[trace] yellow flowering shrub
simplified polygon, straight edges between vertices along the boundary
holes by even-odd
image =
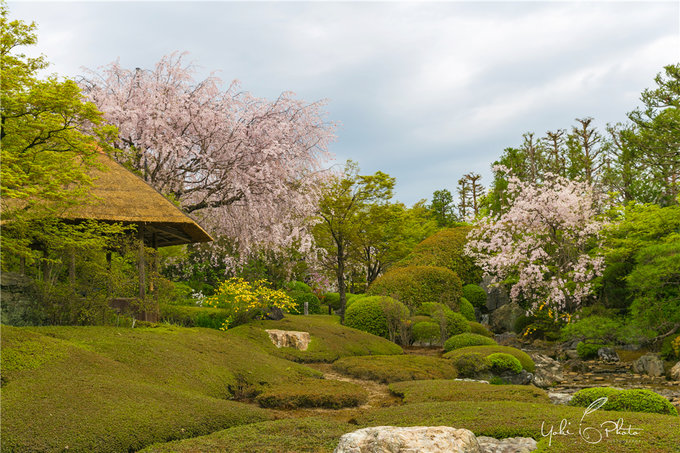
[[[204,303],[210,307],[228,310],[230,314],[222,325],[221,330],[225,330],[253,319],[262,319],[270,309],[277,308],[283,311],[290,311],[295,305],[295,301],[283,291],[272,289],[269,282],[263,279],[250,282],[240,278],[232,278],[220,283],[213,296],[206,298]]]

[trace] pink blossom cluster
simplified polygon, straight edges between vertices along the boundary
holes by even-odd
[[[141,173],[145,180],[162,193],[171,196],[216,234],[223,234],[235,239],[244,258],[257,246],[277,248],[298,245],[303,252],[311,247],[312,241],[304,220],[313,213],[317,202],[317,184],[330,158],[327,148],[333,137],[334,125],[325,121],[324,102],[306,103],[287,91],[272,101],[256,97],[240,89],[237,80],[224,89],[219,78],[211,76],[201,81],[194,81],[194,68],[183,61],[184,55],[174,53],[161,59],[153,70],[128,70],[115,61],[97,73],[91,71],[81,84],[87,97],[103,111],[106,119],[118,127],[119,135],[115,146],[121,151],[117,158]]]
[[[497,284],[504,281],[511,281],[510,297],[513,301],[528,300],[534,305],[540,301],[546,301],[555,308],[562,311],[571,311],[591,294],[593,279],[601,274],[603,269],[603,257],[593,252],[604,223],[596,219],[598,201],[591,186],[584,182],[575,181],[549,174],[543,184],[526,183],[508,173],[508,194],[512,204],[507,211],[496,216],[490,216],[480,219],[469,235],[465,253],[474,258],[483,271],[492,277],[492,283]]]

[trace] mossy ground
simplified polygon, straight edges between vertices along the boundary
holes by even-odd
[[[424,381],[397,382],[389,385],[390,392],[403,398],[403,402],[407,404],[440,401],[468,401],[472,398],[476,401],[515,401],[541,403],[549,404],[550,400],[546,392],[533,386],[511,385],[494,385],[477,382],[446,380],[422,380]]]
[[[348,356],[380,352],[384,341],[340,326],[334,319],[292,317],[287,321],[257,323],[225,333],[207,329],[170,327],[146,328],[72,327],[21,328],[2,327],[2,451],[85,451],[112,452],[129,451],[232,452],[332,452],[342,434],[367,426],[445,425],[470,429],[476,434],[496,437],[531,436],[539,440],[540,452],[680,452],[680,417],[643,413],[598,411],[588,416],[589,425],[601,429],[601,424],[622,418],[625,425],[640,429],[638,436],[611,433],[598,444],[588,444],[577,435],[553,436],[551,447],[540,432],[543,421],[545,434],[551,425],[557,430],[562,419],[577,425],[583,414],[583,408],[549,405],[544,392],[530,387],[498,386],[441,379],[454,376],[449,360],[409,355]],[[334,355],[346,357],[335,363],[376,380],[430,379],[392,384],[392,391],[404,397],[389,407],[370,405],[339,410],[299,409],[306,404],[328,408],[352,395],[361,382],[346,383],[333,379],[320,379],[320,372],[283,358],[287,351],[279,351],[265,341],[263,327],[310,331],[318,344],[316,360],[329,361]],[[270,395],[285,402],[296,410],[262,409],[256,401]]]
[[[333,364],[333,368],[338,372],[362,379],[373,380],[385,383],[414,380],[431,379],[454,379],[458,374],[450,362],[441,358],[413,355],[395,355],[393,356],[375,356],[349,357],[338,360]]]
[[[300,316],[288,315],[284,319],[277,321],[258,321],[231,329],[229,333],[246,339],[257,344],[268,353],[285,359],[303,363],[320,362],[330,363],[342,357],[369,355],[390,355],[403,354],[403,350],[397,345],[383,338],[341,325],[337,316],[319,315]],[[310,345],[306,351],[302,351],[292,348],[275,348],[264,329],[277,329],[309,332],[311,339]]]

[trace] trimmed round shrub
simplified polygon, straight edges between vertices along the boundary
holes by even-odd
[[[460,377],[469,378],[474,378],[481,374],[489,372],[491,365],[487,358],[478,353],[467,353],[456,357],[452,362],[453,366],[456,368]]]
[[[491,371],[495,374],[501,374],[509,372],[515,374],[519,374],[522,370],[522,366],[518,359],[513,356],[509,354],[503,353],[494,353],[487,356],[491,366]]]
[[[321,314],[321,304],[319,298],[314,294],[310,292],[297,291],[289,292],[289,296],[294,300],[295,304],[295,308],[290,310],[290,314],[304,314],[304,303],[307,302],[308,306],[308,314]]]
[[[590,359],[598,357],[598,351],[600,348],[607,347],[607,345],[590,343],[580,342],[577,345],[577,352],[580,358],[585,359]]]
[[[431,317],[434,312],[439,311],[444,311],[450,308],[445,305],[441,303],[435,302],[424,302],[415,310],[415,314],[421,316],[429,316]]]
[[[477,334],[471,333],[462,333],[451,337],[444,343],[444,351],[448,352],[452,350],[470,346],[491,345],[496,345],[497,343],[491,338]]]
[[[460,278],[449,269],[443,267],[425,266],[408,266],[401,268],[393,268],[374,281],[366,294],[373,295],[383,295],[393,297],[408,306],[411,311],[416,311],[424,302],[440,302],[451,308],[457,308],[459,300],[462,294],[462,286]]]
[[[604,387],[582,389],[575,393],[569,404],[570,406],[587,407],[599,398],[606,397],[607,401],[600,409],[605,410],[626,411],[637,412],[644,412],[673,415],[678,416],[677,410],[666,398],[650,390],[637,389],[625,390]]]
[[[346,308],[349,307],[353,302],[367,296],[364,294],[355,294],[347,293],[346,296]],[[339,294],[338,296],[338,305],[339,303]]]
[[[507,346],[495,345],[483,345],[481,346],[473,346],[455,349],[445,354],[443,358],[448,358],[452,360],[461,355],[468,353],[479,353],[486,357],[494,353],[506,353],[512,355],[519,360],[523,368],[524,369],[529,372],[534,372],[535,368],[535,364],[529,355],[519,349]]]
[[[678,414],[677,409],[672,405],[668,399],[650,390],[642,389],[624,390],[612,403],[612,410],[621,411],[643,412],[665,414],[677,416]]]
[[[481,282],[482,269],[475,265],[474,260],[464,254],[463,248],[467,240],[467,236],[472,227],[468,226],[461,226],[441,230],[418,244],[414,249],[400,264],[407,266],[435,266],[447,268],[456,273],[464,284]]]
[[[468,284],[463,286],[463,296],[475,307],[481,309],[485,308],[487,300],[487,295],[485,291],[481,286],[474,284]]]
[[[469,321],[476,321],[476,318],[474,308],[470,302],[464,297],[459,300],[459,310],[462,315]]]
[[[345,326],[352,327],[382,337],[387,338],[388,332],[387,320],[383,308],[385,297],[381,296],[375,296],[371,297],[364,297],[354,302],[347,309],[345,315]]]
[[[325,293],[322,297],[325,304],[330,306],[333,310],[339,310],[340,308],[340,297],[339,293],[329,292],[330,293]]]
[[[186,327],[203,327],[207,328],[220,329],[230,314],[229,310],[207,307],[185,306],[159,304],[160,314],[160,320],[166,322],[179,325]]]
[[[432,322],[425,321],[423,322],[419,322],[413,325],[412,332],[413,340],[416,342],[435,344],[439,343],[441,338],[441,333],[439,324]]]
[[[291,281],[286,283],[285,284],[284,286],[288,291],[293,292],[299,292],[312,293],[312,290],[310,286],[303,282],[299,281]]]
[[[409,318],[413,326],[414,324],[421,322],[434,322],[432,318],[429,316],[421,315],[417,315]]]
[[[483,325],[477,322],[470,321],[468,324],[470,327],[470,332],[475,334],[482,335],[488,337],[493,338],[493,333]]]
[[[447,330],[447,335],[451,336],[460,334],[470,332],[470,326],[467,319],[461,314],[453,311],[446,312]]]

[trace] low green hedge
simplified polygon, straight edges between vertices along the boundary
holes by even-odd
[[[458,376],[450,361],[434,357],[413,355],[394,355],[392,356],[376,356],[348,357],[340,359],[333,364],[333,369],[339,372],[356,378],[374,380],[386,383],[411,380],[436,379],[452,379]]]
[[[359,385],[349,382],[321,379],[304,379],[298,382],[276,385],[260,393],[255,399],[262,407],[268,408],[285,409],[310,408],[317,407],[331,409],[339,409],[345,407],[354,407],[365,403],[368,396],[367,392]]]
[[[677,409],[664,397],[650,390],[639,389],[621,390],[605,387],[582,389],[575,393],[569,404],[573,406],[588,407],[595,401],[600,398],[607,397],[606,403],[600,407],[602,410],[642,412],[672,415],[677,416],[678,414]]]
[[[470,327],[470,332],[474,334],[482,335],[488,337],[493,338],[493,333],[483,325],[477,322],[471,321],[469,321],[468,324]]]
[[[322,314],[321,308],[321,304],[319,298],[314,294],[310,292],[296,291],[290,291],[289,296],[295,301],[295,307],[289,311],[292,314],[304,314],[304,305],[306,301],[308,305],[308,314]]]
[[[440,344],[441,336],[441,332],[439,324],[434,322],[426,321],[422,321],[424,322],[419,322],[413,325],[412,332],[413,340],[417,342],[432,344]]]
[[[460,313],[469,321],[476,321],[475,311],[473,305],[464,297],[460,299],[458,304]]]
[[[453,359],[460,355],[472,352],[479,353],[486,357],[494,353],[506,353],[512,355],[518,359],[526,371],[530,372],[534,372],[535,366],[533,361],[529,355],[522,351],[513,347],[496,345],[490,345],[486,346],[474,346],[455,349],[443,355],[444,358]]]
[[[485,345],[496,345],[497,343],[491,338],[482,335],[471,333],[462,333],[451,337],[445,342],[444,347],[445,352],[465,347]]]
[[[462,290],[463,292],[463,297],[469,301],[473,306],[481,309],[486,307],[487,297],[485,290],[478,285],[472,284],[468,284],[463,286]]]
[[[452,359],[452,363],[461,377],[468,378],[475,378],[487,373],[490,371],[491,364],[487,358],[482,354],[473,352],[462,354],[457,356]]]
[[[449,380],[423,380],[421,381],[410,381],[393,383],[388,386],[391,393],[402,398],[405,404],[441,401],[470,401],[474,402],[485,401],[506,401],[544,403],[550,404],[550,400],[546,392],[533,386],[519,385],[508,385],[498,386],[477,382],[473,382]]]
[[[522,370],[522,366],[518,359],[511,355],[506,353],[495,353],[488,356],[487,355],[487,359],[490,363],[491,367],[491,371],[495,374],[501,374],[509,372],[516,374],[520,373]]]
[[[230,314],[229,310],[207,307],[188,306],[178,305],[168,305],[162,304],[160,307],[160,321],[187,327],[201,327],[219,329]]]

